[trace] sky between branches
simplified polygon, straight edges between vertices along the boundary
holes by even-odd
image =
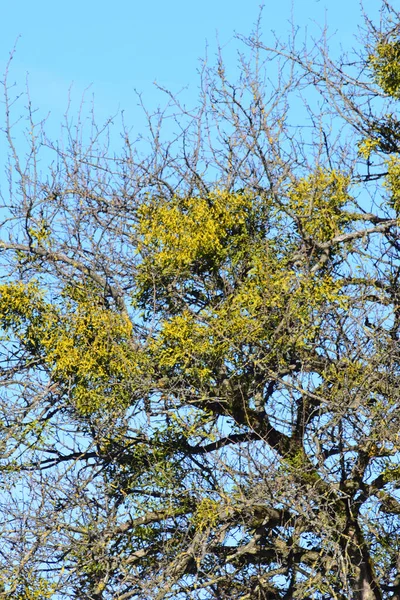
[[[129,125],[140,131],[145,125],[143,116],[137,108],[135,89],[144,94],[146,106],[155,106],[163,100],[153,84],[154,80],[175,92],[187,86],[182,98],[188,103],[194,103],[197,95],[199,59],[205,55],[207,42],[209,59],[212,63],[218,43],[223,47],[227,65],[232,67],[236,61],[235,32],[249,35],[259,13],[260,0],[204,0],[200,2],[152,0],[145,2],[141,0],[71,0],[67,3],[56,3],[52,0],[20,0],[14,3],[6,2],[2,8],[2,34],[0,38],[0,69],[3,73],[9,54],[19,36],[17,50],[12,64],[10,81],[16,81],[22,90],[28,73],[32,102],[43,115],[51,111],[50,127],[55,127],[59,123],[67,105],[68,91],[72,84],[72,97],[78,106],[84,90],[88,99],[94,98],[97,117],[101,122],[121,109],[125,110]],[[263,27],[268,41],[272,40],[268,33],[273,29],[279,37],[288,38],[291,17],[299,27],[307,26],[309,35],[318,35],[318,30],[327,22],[331,33],[338,31],[331,45],[336,49],[341,45],[348,50],[354,45],[353,36],[362,20],[359,0],[264,0]],[[380,3],[376,0],[364,0],[364,9],[372,16],[376,15]]]

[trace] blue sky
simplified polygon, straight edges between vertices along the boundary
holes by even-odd
[[[199,2],[150,0],[146,3],[138,0],[117,0],[111,1],[73,0],[63,3],[46,0],[19,0],[13,3],[7,2],[2,10],[3,31],[0,40],[0,67],[3,71],[9,53],[18,37],[17,50],[11,69],[11,80],[23,87],[27,72],[33,102],[44,114],[51,110],[54,119],[60,119],[66,106],[68,91],[71,85],[73,98],[78,101],[86,88],[91,88],[86,97],[94,96],[97,115],[101,120],[123,108],[134,126],[139,130],[145,124],[138,110],[134,89],[143,92],[146,103],[152,107],[163,100],[153,85],[154,80],[176,92],[186,86],[185,98],[190,101],[196,97],[198,59],[204,56],[207,41],[211,59],[215,52],[217,35],[229,61],[234,62],[236,42],[234,32],[249,34],[257,17],[261,0],[203,0]],[[269,30],[275,30],[277,34],[286,37],[290,27],[289,23],[292,13],[295,23],[302,27],[308,26],[310,32],[316,32],[316,23],[323,25],[326,20],[332,32],[338,30],[335,44],[341,43],[346,49],[353,45],[352,36],[361,20],[359,0],[264,0],[263,26],[267,39]],[[376,10],[379,4],[378,0],[364,0],[364,6],[367,11]]]

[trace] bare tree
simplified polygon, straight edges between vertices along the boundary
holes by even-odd
[[[8,189],[2,193],[0,316],[2,331],[0,418],[1,446],[0,597],[24,600],[75,598],[90,600],[164,599],[400,600],[399,325],[400,318],[398,216],[400,208],[400,126],[395,113],[400,95],[400,15],[384,0],[379,25],[365,19],[364,52],[332,59],[328,53],[326,31],[319,42],[299,48],[294,30],[290,44],[264,44],[259,20],[251,37],[242,37],[237,82],[228,79],[221,52],[215,65],[202,64],[199,104],[191,111],[166,90],[167,108],[147,115],[147,139],[134,140],[123,128],[121,152],[113,154],[109,141],[111,122],[100,128],[92,120],[89,139],[80,115],[73,124],[67,114],[64,139],[52,143],[28,102],[28,126],[25,140],[19,139],[18,102],[6,72],[4,83],[6,116],[5,133],[9,148]],[[174,133],[164,134],[165,121],[174,118]]]

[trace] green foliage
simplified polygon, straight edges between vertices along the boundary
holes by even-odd
[[[390,195],[389,201],[391,205],[398,214],[400,210],[400,158],[397,156],[392,156],[387,162],[387,173],[385,181],[385,186],[388,191]]]
[[[378,148],[379,144],[378,140],[370,138],[366,138],[361,141],[358,146],[358,150],[361,157],[362,156],[366,161],[370,158],[372,153]]]
[[[350,217],[342,210],[351,199],[348,190],[350,182],[350,178],[342,173],[333,170],[329,172],[318,167],[315,172],[306,177],[302,178],[290,187],[288,195],[289,201],[288,206],[290,211],[294,213],[304,234],[311,237],[319,242],[326,242],[344,231]]]
[[[16,578],[16,581],[4,580],[0,579],[3,584],[2,591],[6,599],[21,600],[47,600],[54,597],[55,586],[49,583],[49,581],[31,572],[28,572]],[[6,592],[11,587],[13,592]],[[4,597],[3,596],[0,591],[0,597]]]
[[[131,343],[132,325],[126,317],[106,308],[99,298],[95,290],[84,286],[69,286],[65,287],[58,303],[47,302],[43,293],[33,282],[28,284],[14,283],[0,286],[0,323],[6,331],[11,331],[17,340],[45,366],[51,370],[52,379],[68,391],[71,401],[82,413],[96,410],[110,404],[125,406],[130,402],[132,385],[137,370],[138,360]]]
[[[248,241],[248,229],[255,226],[254,220],[257,214],[257,200],[250,195],[244,194],[231,194],[224,191],[217,190],[205,198],[183,198],[175,197],[170,200],[150,197],[140,208],[138,212],[139,221],[138,232],[140,237],[138,247],[142,257],[137,278],[137,298],[140,304],[151,303],[155,291],[155,302],[166,300],[162,297],[170,286],[177,285],[192,274],[198,277],[205,277],[216,270],[234,255],[239,257],[246,253],[246,245]],[[162,287],[153,287],[160,282],[164,283]],[[235,267],[235,259],[231,267]],[[190,294],[190,286],[186,289]],[[173,311],[173,306],[168,306]]]
[[[400,98],[400,41],[396,39],[386,39],[376,45],[374,53],[370,55],[369,60],[378,84],[383,90],[387,94],[395,98]]]
[[[210,528],[214,527],[218,523],[220,510],[220,506],[218,502],[210,498],[203,498],[199,503],[196,508],[193,518],[193,522],[196,528],[200,531]]]
[[[347,302],[341,284],[328,273],[310,272],[306,260],[301,269],[293,264],[298,247],[288,241],[285,247],[281,244],[287,224],[272,201],[243,194],[217,193],[209,198],[174,199],[146,205],[141,211],[139,223],[140,247],[143,258],[138,270],[139,289],[136,297],[138,302],[144,304],[152,298],[154,310],[161,308],[158,326],[149,346],[155,362],[170,376],[187,377],[196,385],[209,385],[215,381],[222,364],[231,364],[234,370],[241,368],[244,348],[252,348],[253,358],[282,366],[294,352],[311,347],[316,334],[325,317],[323,307],[328,304],[344,308]],[[310,176],[289,187],[287,208],[304,236],[324,242],[343,232],[351,217],[343,210],[350,197],[348,191],[349,179],[341,173],[318,170]],[[271,234],[267,230],[266,222],[271,228]]]

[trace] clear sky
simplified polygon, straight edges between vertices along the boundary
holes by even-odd
[[[139,130],[142,124],[133,90],[141,91],[149,105],[157,104],[160,98],[153,85],[154,80],[176,92],[187,85],[186,99],[196,97],[198,59],[204,55],[207,41],[210,57],[214,54],[217,45],[216,36],[226,52],[229,60],[234,61],[235,47],[234,32],[249,34],[259,12],[260,0],[201,0],[194,2],[179,0],[106,0],[70,0],[64,3],[51,0],[16,0],[2,3],[2,33],[0,39],[0,68],[2,72],[9,53],[18,37],[17,50],[12,66],[11,79],[22,86],[29,72],[29,84],[34,104],[43,112],[52,111],[53,116],[60,118],[66,106],[68,90],[73,83],[73,97],[78,100],[86,88],[90,87],[89,97],[93,93],[99,118],[104,119],[121,108],[126,109],[128,117]],[[264,0],[263,26],[267,35],[271,29],[286,37],[292,13],[295,23],[315,32],[317,23],[321,25],[328,21],[331,32],[338,31],[336,40],[347,49],[353,45],[352,37],[361,14],[359,0]],[[379,0],[364,0],[366,12],[376,11]]]

